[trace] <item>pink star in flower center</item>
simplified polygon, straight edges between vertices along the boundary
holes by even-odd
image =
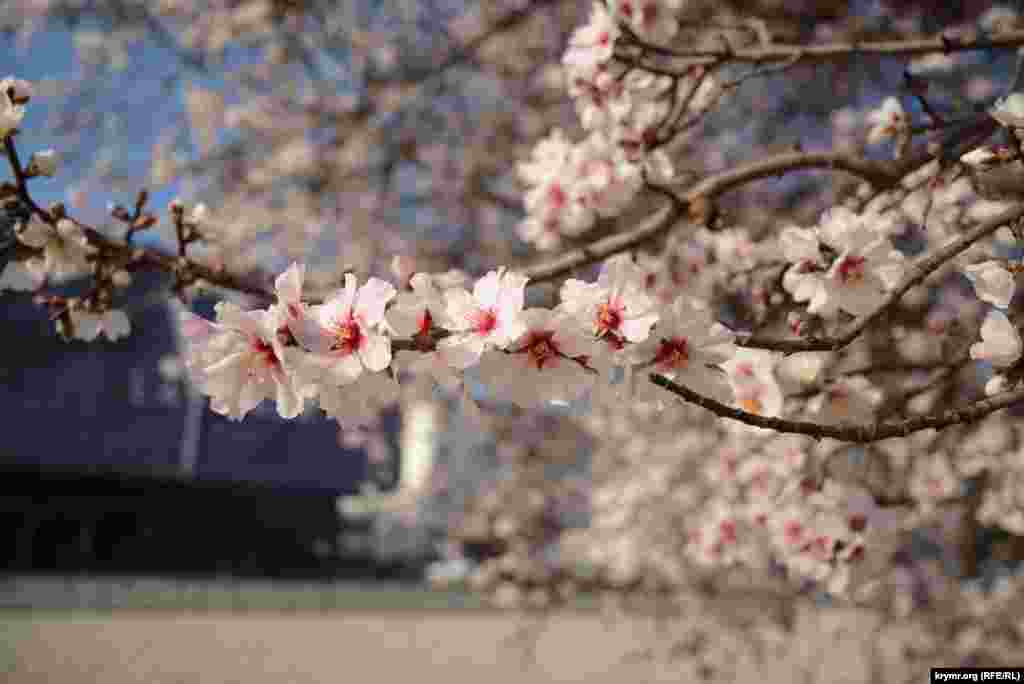
[[[269,368],[275,368],[279,366],[280,362],[276,355],[273,346],[269,343],[262,339],[255,339],[252,344],[254,352],[259,355],[264,365]]]
[[[343,355],[348,355],[356,351],[361,345],[364,339],[359,322],[350,314],[346,319],[336,322],[333,330],[335,339],[331,350],[342,352]]]
[[[556,365],[559,355],[558,347],[553,338],[554,333],[549,331],[532,332],[528,335],[527,340],[521,351],[528,354],[530,363],[541,371],[546,363],[550,366]]]
[[[690,358],[688,340],[685,338],[676,338],[672,339],[663,339],[654,360],[655,364],[665,369],[683,369],[688,366]]]
[[[861,256],[847,256],[843,258],[838,267],[837,272],[839,280],[845,284],[855,284],[863,281],[865,274],[866,257]]]
[[[491,309],[477,310],[472,316],[471,324],[474,331],[481,335],[489,335],[494,331],[497,326],[497,316],[495,311]]]
[[[598,336],[603,336],[609,332],[618,330],[621,326],[625,307],[620,303],[613,300],[609,300],[598,307],[596,318],[598,332]]]

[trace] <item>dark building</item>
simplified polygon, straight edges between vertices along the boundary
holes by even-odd
[[[9,571],[70,571],[228,573],[256,575],[331,574],[346,564],[334,553],[341,526],[335,504],[338,495],[355,493],[370,474],[364,452],[339,447],[337,424],[311,412],[294,421],[279,420],[272,406],[261,406],[239,424],[208,411],[206,401],[166,369],[177,352],[176,314],[168,302],[168,284],[151,275],[139,277],[121,305],[132,319],[133,335],[114,343],[61,342],[44,312],[21,293],[0,293],[0,331],[4,351],[0,369],[0,564]]]

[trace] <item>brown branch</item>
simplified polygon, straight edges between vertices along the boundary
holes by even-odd
[[[1019,204],[980,224],[957,239],[917,262],[905,275],[900,285],[886,295],[875,310],[855,320],[844,333],[834,337],[803,339],[773,339],[750,335],[737,337],[736,344],[740,346],[773,350],[788,353],[811,351],[837,351],[850,344],[873,322],[899,301],[906,292],[921,283],[944,263],[969,247],[974,243],[993,233],[1001,227],[1024,216],[1024,204]]]
[[[599,240],[588,246],[569,251],[549,261],[524,269],[523,273],[531,278],[531,283],[539,283],[559,277],[581,267],[635,247],[668,231],[697,203],[711,200],[731,190],[760,179],[779,176],[793,171],[816,168],[846,172],[860,177],[879,188],[889,188],[899,183],[902,178],[930,161],[933,157],[926,150],[916,155],[897,161],[875,161],[848,154],[829,152],[816,153],[796,152],[779,154],[710,176],[688,189],[681,198],[661,188],[647,185],[653,190],[670,198],[670,205],[639,227]]]
[[[652,383],[667,390],[687,402],[704,408],[721,417],[781,433],[804,434],[818,439],[828,438],[857,443],[868,443],[895,437],[902,437],[926,429],[942,429],[954,425],[973,422],[1024,401],[1024,388],[998,394],[992,397],[974,402],[960,408],[948,410],[934,416],[916,417],[896,422],[885,422],[855,425],[828,425],[762,416],[731,407],[675,383],[661,375],[651,374],[650,379]]]
[[[68,217],[60,216],[41,207],[32,199],[27,186],[27,179],[12,136],[8,136],[3,139],[6,155],[14,176],[17,196],[36,216],[49,225],[56,227],[59,218],[66,218],[81,227],[88,241],[109,261],[115,261],[129,267],[161,270],[173,274],[187,285],[201,279],[216,286],[269,300],[274,296],[269,289],[257,284],[252,281],[266,282],[270,279],[260,275],[249,276],[245,278],[221,271],[179,256],[168,255],[156,250],[136,247],[110,239],[93,227]]]
[[[523,269],[523,274],[530,278],[530,284],[540,283],[562,276],[576,269],[628,250],[667,231],[683,217],[685,205],[677,200],[670,202],[643,224],[626,232],[613,235],[586,246],[571,250],[552,260]]]
[[[732,49],[679,50],[635,41],[631,44],[651,53],[673,58],[684,58],[688,65],[709,65],[728,61],[752,63],[756,64],[785,61],[802,62],[821,62],[863,58],[868,56],[885,57],[906,57],[929,54],[938,52],[945,53],[991,49],[1008,49],[1024,45],[1024,31],[1018,30],[987,37],[977,36],[954,37],[941,35],[928,38],[899,41],[884,41],[857,43],[833,43],[807,46],[775,44],[751,48]]]

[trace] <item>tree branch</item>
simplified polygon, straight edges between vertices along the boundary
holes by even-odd
[[[884,57],[907,57],[940,52],[946,54],[954,52],[994,49],[1008,49],[1024,45],[1024,30],[1017,30],[990,37],[974,36],[952,37],[941,34],[930,38],[856,43],[833,43],[807,46],[775,44],[752,48],[731,49],[681,50],[654,45],[634,40],[631,44],[648,52],[668,57],[685,59],[688,65],[710,65],[728,61],[755,63],[788,61],[799,62],[822,62],[861,58],[869,56]]]
[[[708,177],[689,188],[681,198],[662,188],[648,187],[670,198],[670,205],[639,227],[601,239],[586,247],[571,250],[551,260],[524,269],[523,273],[531,278],[532,283],[544,282],[565,275],[573,270],[635,247],[668,231],[687,213],[688,208],[701,201],[711,200],[729,191],[756,180],[779,176],[794,171],[815,168],[842,171],[858,176],[879,188],[889,188],[898,184],[903,177],[927,163],[933,158],[926,150],[917,155],[896,161],[875,161],[843,153],[825,152],[818,153],[796,152],[774,155]]]
[[[718,416],[776,432],[808,435],[817,439],[828,438],[857,443],[868,443],[895,437],[905,437],[915,432],[928,429],[942,429],[953,425],[977,421],[997,411],[1005,409],[1024,401],[1024,388],[998,394],[992,397],[974,402],[958,409],[952,409],[933,416],[911,418],[897,422],[888,422],[854,425],[828,425],[761,416],[728,406],[708,397],[699,394],[660,375],[652,374],[648,377],[654,384],[667,390],[687,402],[704,408]]]
[[[837,351],[850,344],[874,321],[900,300],[905,293],[920,283],[943,264],[979,240],[993,233],[1001,227],[1024,216],[1024,204],[1019,204],[980,224],[957,239],[940,248],[930,255],[920,260],[907,272],[899,286],[887,294],[875,310],[855,320],[845,332],[835,337],[802,339],[774,339],[750,335],[737,337],[736,344],[745,347],[766,349],[788,353],[812,351]]]

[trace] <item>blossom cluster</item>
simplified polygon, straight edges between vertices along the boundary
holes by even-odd
[[[679,99],[692,111],[706,107],[714,89],[715,79],[701,71],[679,79],[629,67],[614,60],[615,43],[622,36],[621,21],[641,37],[656,41],[670,38],[678,28],[673,13],[680,8],[680,1],[630,0],[612,3],[611,9],[595,1],[589,22],[574,32],[562,60],[567,87],[588,137],[574,144],[558,129],[534,148],[531,159],[519,165],[519,175],[528,188],[525,198],[527,216],[519,226],[519,236],[543,250],[555,248],[564,237],[576,237],[591,229],[597,219],[618,216],[633,200],[645,182],[666,182],[674,176],[673,164],[662,145],[672,136],[668,129]]]
[[[397,391],[396,379],[405,371],[428,373],[444,386],[454,386],[466,370],[474,367],[480,380],[521,406],[538,406],[551,401],[570,402],[579,398],[597,382],[608,383],[617,367],[640,365],[728,399],[729,389],[719,365],[733,356],[732,334],[685,296],[663,310],[644,290],[643,273],[627,254],[607,261],[596,283],[569,279],[562,288],[560,305],[553,309],[525,308],[526,277],[501,268],[478,279],[471,291],[461,287],[440,288],[439,279],[423,272],[412,276],[406,293],[375,277],[360,285],[354,275],[346,274],[344,288],[317,306],[302,301],[304,268],[296,263],[276,280],[277,303],[264,310],[244,311],[227,302],[219,304],[215,323],[187,313],[183,331],[189,346],[187,365],[198,383],[211,398],[212,409],[239,420],[263,399],[275,399],[281,417],[295,418],[307,399],[317,399],[324,412],[344,423],[364,421],[381,400]]]

